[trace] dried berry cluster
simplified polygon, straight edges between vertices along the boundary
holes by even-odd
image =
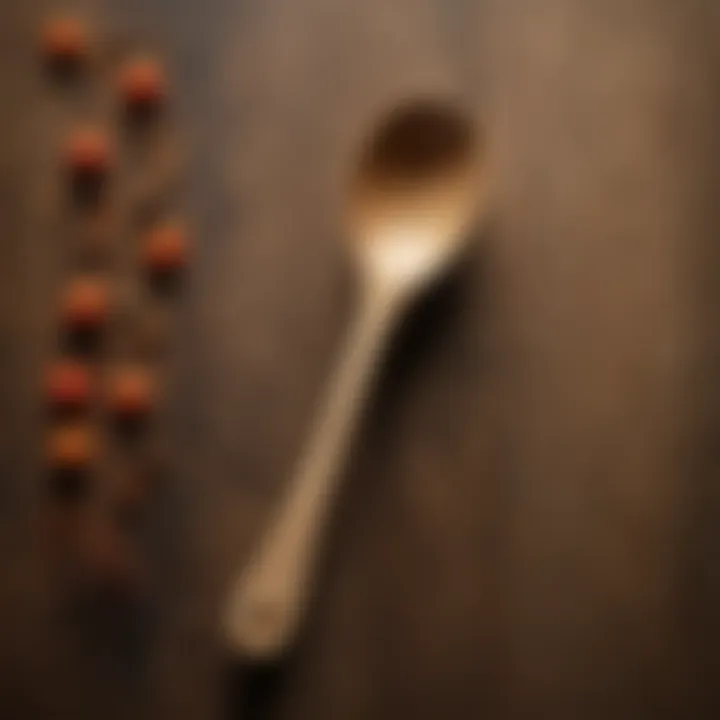
[[[123,53],[124,57],[103,58],[98,42],[78,18],[68,17],[52,19],[43,29],[40,48],[53,81],[68,89],[67,103],[72,101],[71,87],[79,83],[106,82],[108,66],[113,80],[117,122],[79,124],[64,141],[64,148],[58,160],[71,202],[71,247],[82,251],[72,256],[61,293],[57,315],[59,340],[56,355],[46,370],[44,396],[50,415],[46,444],[46,456],[53,492],[65,512],[70,508],[80,520],[70,525],[83,561],[93,580],[125,589],[137,580],[138,560],[129,532],[146,503],[158,469],[152,441],[152,418],[158,408],[160,372],[156,362],[167,332],[168,289],[175,289],[188,259],[188,234],[184,223],[173,217],[160,201],[163,190],[152,179],[158,168],[146,167],[139,175],[151,179],[117,211],[118,169],[124,153],[140,142],[148,146],[161,141],[160,115],[167,115],[168,85],[163,67],[151,57]],[[128,257],[128,246],[118,247],[118,215],[141,218],[126,234],[133,245],[133,259],[122,272],[113,260],[118,254]],[[147,300],[133,306],[122,287],[127,287],[128,273],[147,291]],[[79,511],[92,506],[93,512]]]

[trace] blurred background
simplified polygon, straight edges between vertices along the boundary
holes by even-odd
[[[655,0],[108,0],[2,1],[0,17],[0,717],[7,720],[244,717],[228,700],[249,695],[250,683],[232,673],[219,626],[225,592],[272,516],[309,428],[318,395],[334,362],[358,293],[348,258],[341,189],[354,159],[357,137],[382,108],[431,86],[458,86],[486,134],[491,213],[463,264],[416,308],[393,343],[346,472],[308,622],[266,701],[274,717],[346,720],[373,718],[583,718],[714,718],[720,710],[720,554],[718,470],[720,375],[717,129],[720,125],[720,11],[714,2]],[[124,107],[137,101],[160,105],[158,115],[136,124]],[[101,347],[69,347],[67,335],[102,329]],[[99,194],[76,194],[78,176],[102,181]],[[58,17],[75,19],[78,29],[47,30]],[[55,411],[90,404],[81,421]]]

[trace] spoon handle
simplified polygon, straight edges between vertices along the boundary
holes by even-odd
[[[269,529],[256,553],[231,590],[225,618],[225,630],[230,646],[246,657],[257,660],[272,660],[281,654],[292,640],[299,624],[309,595],[315,561],[341,473],[341,465],[352,438],[376,365],[395,314],[397,295],[383,288],[372,288],[365,293],[356,319],[337,369],[330,381],[326,398],[313,433],[275,520]]]

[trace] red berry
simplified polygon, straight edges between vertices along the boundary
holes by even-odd
[[[113,152],[110,141],[106,134],[97,128],[83,128],[74,132],[69,139],[66,151],[66,161],[68,168],[74,175],[99,177],[105,175],[110,169],[113,159]]]
[[[114,415],[120,419],[139,419],[151,413],[155,405],[155,390],[153,380],[150,374],[142,368],[127,367],[116,370],[111,380],[109,392],[109,405]]]
[[[85,26],[79,19],[70,17],[54,18],[47,22],[43,29],[41,41],[43,54],[50,62],[59,63],[77,63],[88,55],[88,39]]]
[[[178,223],[167,222],[158,225],[149,232],[146,238],[144,251],[146,268],[153,274],[165,274],[174,273],[180,270],[187,264],[188,256],[188,238],[184,227]]]
[[[127,62],[120,73],[120,91],[126,105],[130,108],[146,108],[158,106],[165,99],[167,92],[167,85],[165,76],[161,67],[157,62],[150,58],[138,57]]]
[[[74,281],[68,288],[64,297],[62,307],[63,320],[68,329],[72,331],[95,331],[107,323],[109,312],[109,300],[107,286],[102,280],[92,277],[85,277]]]
[[[82,409],[88,406],[90,399],[92,382],[88,368],[83,363],[70,360],[63,360],[55,363],[49,368],[47,376],[46,392],[48,403],[53,407],[61,409]]]

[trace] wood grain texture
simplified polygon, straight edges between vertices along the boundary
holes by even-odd
[[[110,33],[161,51],[177,89],[172,109],[189,160],[182,202],[196,229],[198,245],[193,270],[178,306],[163,431],[175,451],[173,478],[150,518],[145,548],[154,573],[148,597],[140,606],[67,610],[72,588],[64,582],[39,531],[44,498],[39,479],[37,378],[54,342],[52,304],[63,270],[57,181],[52,170],[58,136],[76,117],[38,74],[33,42],[45,6],[30,0],[1,7],[0,144],[0,550],[0,715],[4,718],[221,718],[225,710],[227,672],[217,623],[226,583],[260,534],[289,475],[353,301],[352,280],[343,256],[339,189],[354,155],[356,134],[378,109],[412,91],[449,82],[464,87],[490,137],[494,216],[471,258],[418,312],[394,347],[349,471],[311,620],[278,694],[278,718],[373,718],[715,718],[720,638],[717,517],[718,265],[718,13],[711,2],[658,0],[464,0],[363,0],[96,0],[79,8]]]

